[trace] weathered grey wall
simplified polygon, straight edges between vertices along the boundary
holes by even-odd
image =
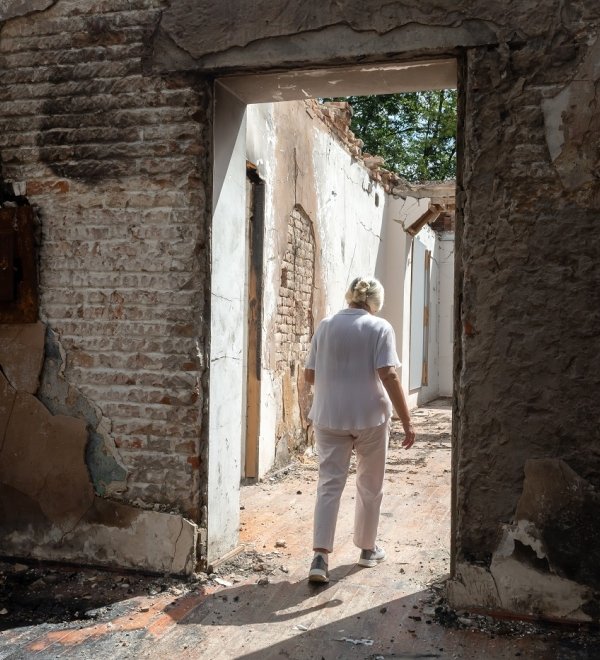
[[[522,487],[524,460],[533,457],[561,457],[579,473],[600,488],[599,409],[594,397],[599,385],[600,269],[597,224],[600,207],[599,166],[600,117],[597,111],[600,50],[600,39],[574,20],[553,25],[549,16],[546,36],[468,53],[467,71],[464,186],[466,192],[461,254],[462,268],[463,359],[459,387],[461,397],[459,475],[462,480],[460,505],[459,546],[483,558],[493,551],[499,533],[495,521],[507,520],[514,511]]]
[[[598,107],[600,7],[595,0],[538,3],[519,0],[503,3],[372,2],[367,13],[362,2],[274,2],[214,4],[175,0],[165,12],[158,27],[152,63],[160,71],[183,67],[206,72],[227,72],[296,66],[305,67],[373,60],[456,54],[462,62],[461,101],[465,110],[461,126],[462,152],[460,166],[456,310],[461,314],[456,357],[455,491],[454,562],[456,580],[464,591],[454,598],[475,604],[481,585],[466,578],[468,566],[490,566],[500,543],[505,553],[507,525],[517,521],[517,504],[523,490],[526,461],[560,457],[593,488],[600,488],[599,413],[594,397],[599,385],[599,239],[595,228],[600,208],[599,166],[600,122]],[[540,596],[540,605],[495,591],[485,605],[553,616],[596,618],[589,591],[573,589],[577,603],[567,614]],[[569,585],[580,574],[550,561],[546,573],[536,568],[541,591],[557,575]],[[564,541],[539,529],[538,557],[558,556],[547,549]]]

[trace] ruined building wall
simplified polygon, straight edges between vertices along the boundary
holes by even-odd
[[[264,290],[261,428],[259,447],[261,462],[260,475],[272,467],[285,464],[310,441],[307,416],[311,393],[303,381],[303,369],[312,334],[321,319],[345,306],[344,295],[350,280],[358,274],[378,275],[387,289],[386,302],[381,313],[395,327],[399,356],[404,352],[402,375],[407,387],[409,366],[411,238],[402,228],[423,216],[432,200],[453,199],[452,186],[411,186],[378,166],[382,159],[364,155],[349,129],[351,114],[346,103],[294,102],[250,105],[247,109],[247,153],[265,182],[265,275]],[[431,330],[429,334],[429,384],[414,390],[409,400],[414,405],[437,396],[437,242],[435,233],[425,226],[419,235],[432,250],[430,294]]]
[[[597,112],[600,44],[589,3],[581,3],[558,17],[547,13],[541,34],[493,47],[468,51],[464,82],[466,88],[464,178],[464,218],[458,229],[460,254],[461,356],[456,375],[458,388],[456,453],[458,562],[468,563],[472,558],[492,563],[507,524],[519,520],[518,504],[534,465],[549,466],[536,476],[550,486],[554,483],[556,462],[563,461],[598,492],[600,486],[598,407],[595,394],[600,383],[598,337],[600,303],[597,218],[600,205],[600,188],[598,179],[600,120]],[[584,554],[600,551],[600,529],[590,529],[577,496],[561,504],[562,531],[550,530],[540,520],[557,518],[549,497],[538,500],[538,518],[525,545],[535,545],[535,537],[542,541],[538,556],[550,560],[547,576],[575,580]],[[536,589],[526,597],[500,595],[505,609],[543,608],[552,613],[550,605],[536,605]],[[589,592],[567,613],[575,618],[597,617]],[[590,543],[575,549],[569,539],[580,536],[586,528]],[[598,573],[587,575],[583,583],[595,588]],[[511,581],[530,587],[516,572]],[[566,616],[555,603],[557,616]]]
[[[72,415],[87,425],[86,461],[96,493],[146,508],[177,513],[203,523],[201,508],[205,451],[202,438],[204,404],[206,236],[205,200],[210,169],[208,155],[210,83],[197,84],[184,76],[146,76],[142,62],[163,3],[152,0],[100,0],[93,2],[63,1],[42,3],[48,10],[12,19],[5,13],[0,24],[0,153],[3,179],[24,183],[26,196],[36,208],[40,227],[40,317],[47,326],[46,359],[39,396],[52,413]]]
[[[224,5],[177,0],[164,14],[158,32],[165,46],[155,51],[154,66],[167,71],[184,65],[202,72],[319,66],[396,59],[455,55],[459,58],[461,119],[457,212],[457,282],[455,292],[454,522],[453,539],[454,602],[550,616],[599,619],[593,595],[600,577],[586,557],[600,553],[600,531],[584,513],[600,487],[597,390],[599,385],[598,312],[600,308],[597,216],[600,207],[598,81],[600,7],[595,0],[489,3],[482,0],[458,3],[372,3],[368,13],[359,2],[293,4],[260,0],[245,12],[242,6],[233,26]],[[571,484],[553,498],[534,498],[517,506],[523,493],[538,493],[559,483]],[[530,551],[512,557],[521,572],[508,573],[512,532]],[[568,612],[557,595],[555,579],[566,581]],[[532,554],[548,562],[546,571],[525,559]],[[495,580],[473,580],[477,568]],[[550,502],[547,511],[535,511],[534,502]],[[577,547],[570,540],[580,537],[587,541]]]
[[[303,382],[304,363],[314,329],[323,316],[344,307],[344,293],[350,278],[359,272],[373,273],[379,256],[381,227],[384,221],[385,193],[383,185],[373,180],[371,171],[351,152],[347,145],[325,120],[316,103],[299,101],[247,106],[247,146],[249,159],[256,164],[266,186],[262,372],[259,457],[261,476],[272,467],[287,464],[294,453],[305,451],[310,440],[307,415],[310,404],[310,388]]]
[[[27,196],[38,205],[41,222],[41,315],[56,335],[49,335],[48,352],[70,386],[53,406],[84,409],[91,397],[101,416],[91,420],[107,457],[116,452],[109,472],[128,486],[123,497],[182,511],[199,520],[204,405],[206,184],[209,174],[210,76],[228,72],[343,64],[454,55],[460,60],[461,145],[458,182],[455,388],[453,565],[456,602],[552,616],[599,619],[597,602],[600,531],[591,511],[600,487],[598,444],[598,333],[600,301],[597,218],[600,205],[598,82],[600,8],[596,0],[490,3],[373,3],[365,13],[364,3],[268,0],[238,4],[235,23],[228,3],[171,0],[164,8],[152,0],[99,0],[92,2],[34,0],[38,13],[12,19],[4,12],[0,38],[0,147],[4,178],[27,182]],[[313,191],[291,186],[307,215],[337,202],[324,187]],[[331,290],[344,290],[338,268],[352,257],[340,240],[329,256]],[[310,151],[289,151],[285,172],[311,171]],[[556,578],[569,594],[567,611],[556,596]],[[143,76],[144,44],[156,75]],[[547,571],[524,559],[533,552],[547,563]],[[203,83],[194,83],[177,71],[195,72]],[[516,554],[516,535],[530,552]],[[323,141],[315,139],[316,152],[323,154]]]

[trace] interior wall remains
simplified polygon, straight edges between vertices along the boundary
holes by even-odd
[[[0,34],[0,145],[3,179],[26,183],[26,196],[40,209],[40,316],[50,329],[48,350],[73,395],[59,401],[98,433],[100,452],[125,469],[127,490],[113,498],[135,502],[137,509],[165,508],[167,515],[185,515],[205,525],[207,459],[208,255],[212,104],[211,79],[215,74],[405,59],[457,56],[461,63],[455,312],[452,602],[470,607],[482,606],[526,614],[597,621],[598,560],[600,529],[588,512],[600,486],[596,392],[600,370],[597,336],[600,302],[597,219],[600,196],[598,177],[600,116],[597,112],[600,8],[595,0],[496,3],[459,1],[451,10],[437,3],[374,3],[368,13],[359,2],[291,4],[266,0],[241,5],[234,24],[227,4],[176,0],[104,0],[100,3],[36,0],[33,14],[20,17],[3,12]],[[548,562],[543,572],[516,552],[517,541]],[[91,411],[102,410],[95,426]]]
[[[247,107],[247,153],[266,186],[265,221],[265,267],[263,323],[262,334],[264,338],[261,385],[260,477],[269,469],[288,463],[294,453],[306,449],[310,390],[303,381],[303,367],[313,330],[321,319],[345,306],[344,295],[350,280],[358,274],[379,276],[386,288],[386,301],[381,315],[391,322],[396,331],[399,356],[407,351],[401,372],[403,379],[407,379],[409,335],[403,323],[410,320],[410,259],[412,239],[403,229],[427,210],[432,197],[416,197],[412,186],[392,186],[378,179],[382,173],[375,158],[363,157],[348,129],[350,120],[349,109],[343,104],[318,104],[314,102],[289,101],[272,104],[252,104]],[[432,250],[430,298],[431,331],[429,337],[430,373],[428,385],[415,389],[411,397],[412,405],[435,398],[438,392],[437,302],[438,298],[437,234],[425,226],[418,235]],[[432,186],[429,195],[440,193]],[[290,242],[291,235],[296,236],[294,247]]]
[[[29,396],[37,395],[36,415],[39,429],[61,416],[80,421],[81,428],[68,453],[52,434],[44,451],[56,457],[46,483],[56,487],[43,496],[62,512],[59,516],[34,513],[30,499],[32,484],[12,482],[28,452],[3,456],[5,505],[22,511],[19,542],[9,521],[2,534],[2,553],[51,558],[179,571],[195,569],[196,524],[205,525],[206,448],[203,443],[206,400],[207,307],[205,301],[208,267],[206,199],[210,197],[209,143],[211,84],[182,75],[146,75],[142,60],[164,3],[147,0],[83,3],[67,1],[8,5],[0,17],[0,143],[2,180],[33,206],[39,229],[40,317],[46,329],[40,385]],[[156,536],[186,542],[185,561],[173,566],[174,547],[167,543],[164,559],[155,556]],[[59,486],[74,465],[84,477],[79,495],[71,493],[67,502]],[[88,502],[98,544],[84,539],[92,523],[74,515],[81,501]],[[143,555],[129,553],[127,536]],[[35,435],[25,435],[22,442],[34,442]],[[43,464],[46,457],[38,455],[35,465]],[[97,502],[104,514],[93,513]]]
[[[325,123],[316,104],[294,101],[272,104],[254,104],[247,107],[247,158],[255,164],[266,186],[265,221],[265,267],[263,291],[263,351],[261,389],[261,425],[259,449],[259,475],[263,476],[268,469],[288,463],[294,452],[305,450],[310,442],[307,416],[310,403],[310,389],[303,380],[304,363],[312,334],[321,318],[344,307],[344,294],[351,277],[361,273],[373,273],[380,248],[380,236],[385,210],[385,190],[370,179],[370,170],[351,154]]]
[[[600,196],[598,177],[600,116],[594,109],[598,103],[599,5],[593,0],[562,2],[457,3],[451,10],[434,2],[373,5],[368,13],[355,3],[297,5],[268,1],[256,3],[232,25],[225,7],[177,0],[164,13],[157,34],[154,64],[160,70],[188,69],[238,73],[269,68],[306,68],[361,61],[457,55],[461,62],[455,309],[453,471],[452,602],[536,615],[599,620],[593,593],[598,581],[598,570],[575,571],[590,550],[600,548],[600,530],[585,518],[584,492],[590,497],[600,488],[597,405],[594,399],[600,371],[597,335],[599,301],[596,221]],[[557,495],[558,518],[519,501],[524,494],[551,487],[557,474],[578,485],[563,502]],[[548,571],[540,571],[510,550],[517,540],[548,561]],[[555,575],[577,604],[565,613],[555,590]],[[584,549],[569,542],[581,532],[589,540]],[[510,579],[515,563],[528,580]]]

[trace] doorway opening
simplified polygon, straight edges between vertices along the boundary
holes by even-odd
[[[321,107],[312,99],[335,96],[451,88],[456,86],[456,61],[447,59],[335,69],[222,78],[215,85],[215,143],[213,228],[212,232],[211,349],[207,562],[212,563],[239,545],[241,480],[263,478],[274,468],[285,470],[291,454],[310,445],[310,427],[306,418],[310,396],[303,378],[303,360],[317,321],[340,308],[346,286],[356,273],[376,274],[387,289],[383,314],[394,326],[403,365],[402,380],[412,406],[433,399],[440,388],[441,336],[452,337],[441,325],[441,246],[444,241],[430,223],[454,211],[454,185],[403,186],[398,177],[388,176],[378,162],[343,140],[349,133],[342,102]],[[444,301],[450,327],[452,295]],[[444,259],[451,266],[453,250]],[[452,289],[451,282],[445,282],[447,295]]]

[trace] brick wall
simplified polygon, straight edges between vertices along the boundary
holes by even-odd
[[[312,224],[309,218],[299,209],[293,209],[288,222],[286,251],[282,260],[280,286],[276,322],[277,370],[281,372],[288,369],[294,364],[303,366],[312,335],[312,304],[315,250]]]
[[[209,170],[207,151],[209,125],[198,118],[206,116],[211,93],[208,84],[195,85],[184,77],[156,77],[143,73],[144,50],[160,14],[161,3],[154,0],[99,0],[92,2],[61,0],[47,11],[6,22],[0,33],[0,151],[4,179],[26,182],[28,199],[37,206],[40,224],[41,317],[56,334],[66,356],[65,373],[67,381],[101,410],[107,425],[106,441],[112,443],[128,473],[124,500],[183,513],[201,522],[204,447],[202,437],[205,344],[202,330],[207,256],[205,249],[205,178]]]
[[[282,379],[283,395],[283,403],[282,410],[284,418],[277,431],[276,462],[282,462],[290,453],[300,448],[306,442],[306,431],[300,419],[302,406],[299,400],[298,379],[303,371],[305,361],[313,331],[312,302],[314,287],[315,257],[315,245],[312,223],[309,217],[299,208],[294,208],[289,217],[287,231],[287,247],[281,263],[281,278],[275,324],[276,371]]]

